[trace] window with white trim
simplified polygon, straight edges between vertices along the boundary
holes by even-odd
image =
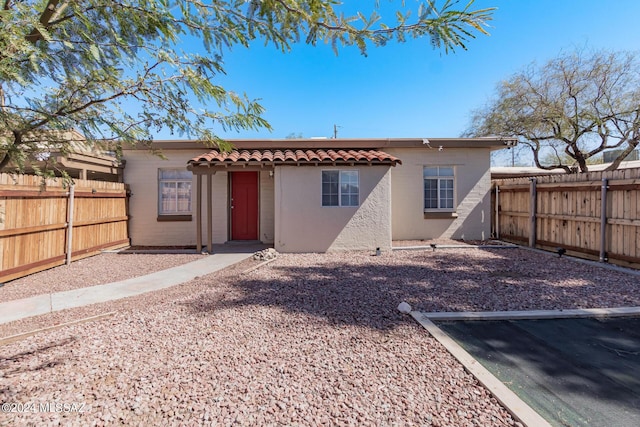
[[[180,169],[158,169],[159,186],[158,209],[158,215],[187,215],[192,213],[191,202],[192,171]]]
[[[322,171],[322,206],[339,206],[346,207],[359,206],[359,178],[358,171],[352,170],[330,170],[328,171]]]
[[[454,167],[450,166],[439,166],[435,167],[424,167],[423,171],[424,187],[424,212],[441,211],[453,212],[455,204],[455,176]]]

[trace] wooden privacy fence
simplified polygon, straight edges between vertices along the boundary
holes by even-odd
[[[560,246],[573,255],[640,268],[640,169],[627,169],[610,172],[593,172],[581,174],[544,176],[533,178],[499,179],[492,182],[492,218],[493,236],[504,240],[555,251]]]
[[[10,280],[97,253],[105,249],[115,249],[129,245],[127,226],[127,193],[125,184],[84,180],[76,180],[73,186],[64,188],[61,180],[46,180],[46,186],[38,176],[0,174],[0,282]]]

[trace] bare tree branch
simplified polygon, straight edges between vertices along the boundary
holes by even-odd
[[[589,55],[579,51],[559,56],[540,67],[530,66],[498,86],[496,99],[481,110],[475,111],[472,126],[465,134],[475,136],[495,135],[504,136],[517,136],[523,141],[537,141],[531,147],[536,166],[546,169],[559,166],[569,172],[574,171],[574,163],[582,173],[588,171],[588,165],[596,155],[606,150],[620,149],[612,168],[617,167],[624,158],[639,145],[634,135],[638,133],[640,110],[640,62],[636,53],[597,51]],[[544,156],[544,151],[558,154],[554,144],[563,144],[565,156]],[[560,159],[560,165],[544,163],[549,159]],[[545,141],[551,143],[546,147],[540,143]]]

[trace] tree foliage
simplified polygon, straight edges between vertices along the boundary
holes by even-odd
[[[588,164],[594,160],[594,156],[606,150],[619,149],[620,153],[608,169],[616,169],[624,158],[637,147],[640,140],[640,65],[636,54],[627,52],[609,52],[601,51],[587,54],[583,50],[561,55],[540,67],[533,64],[498,85],[495,98],[484,107],[474,113],[471,128],[466,134],[477,136],[495,135],[500,136],[518,137],[521,143],[532,150],[535,163],[541,169],[563,168],[567,173],[588,171]]]
[[[61,135],[69,135],[63,130],[76,129],[86,136],[90,147],[103,140],[124,143],[151,142],[154,132],[163,129],[211,144],[229,148],[215,133],[214,129],[230,130],[269,128],[269,124],[261,117],[263,106],[245,95],[232,92],[216,83],[217,77],[224,73],[223,56],[236,46],[249,47],[252,40],[260,40],[286,52],[296,43],[329,43],[335,48],[356,45],[364,55],[371,46],[382,46],[392,40],[426,37],[433,46],[447,52],[466,47],[466,43],[478,34],[486,34],[485,28],[492,15],[492,9],[471,10],[473,0],[458,11],[456,1],[446,0],[439,8],[430,0],[415,7],[414,13],[399,12],[393,24],[382,23],[377,2],[368,15],[345,16],[340,1],[334,0],[0,0],[0,171],[11,162],[20,167],[42,150],[68,151],[73,144]]]

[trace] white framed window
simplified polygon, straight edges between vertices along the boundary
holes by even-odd
[[[158,169],[159,192],[158,201],[158,215],[187,215],[192,213],[191,199],[192,171],[180,169]]]
[[[442,211],[453,212],[455,209],[455,170],[453,166],[436,166],[434,167],[424,167],[423,171],[424,189],[424,212]]]
[[[326,170],[322,172],[322,206],[334,206],[351,207],[359,205],[359,175],[357,170]]]

